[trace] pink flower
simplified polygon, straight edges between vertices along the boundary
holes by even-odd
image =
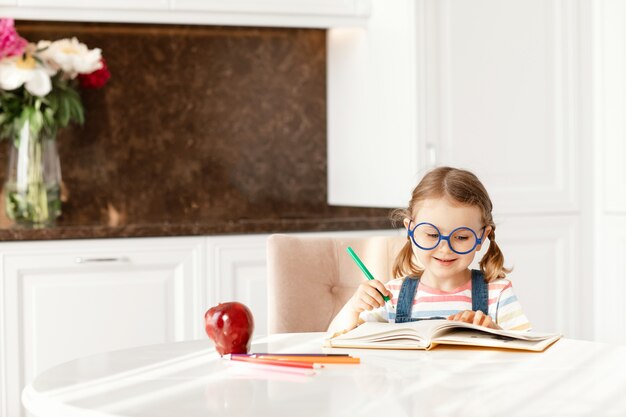
[[[19,36],[14,27],[14,19],[1,18],[0,21],[0,59],[7,57],[14,56],[22,54],[28,42]]]
[[[101,68],[90,73],[86,74],[79,74],[78,77],[81,87],[86,88],[90,88],[95,89],[103,87],[107,82],[111,75],[104,59],[105,58],[101,58]]]

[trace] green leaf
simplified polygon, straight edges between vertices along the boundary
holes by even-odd
[[[32,135],[38,136],[43,128],[44,120],[42,113],[37,108],[33,108],[30,117],[30,130]]]
[[[84,111],[82,102],[75,80],[66,80],[57,75],[52,78],[53,89],[46,97],[37,97],[30,94],[22,87],[9,92],[0,90],[0,139],[5,138],[19,140],[19,134],[25,122],[29,121],[31,130],[38,134],[42,129],[52,134],[60,127],[65,127],[72,123],[84,124]]]

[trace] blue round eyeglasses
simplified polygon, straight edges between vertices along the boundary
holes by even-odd
[[[442,235],[438,228],[434,225],[430,223],[424,222],[415,225],[415,227],[411,228],[412,219],[407,230],[408,236],[417,247],[423,250],[432,250],[436,248],[442,240],[447,241],[449,247],[454,253],[462,255],[472,252],[476,247],[482,243],[486,227],[482,227],[482,233],[480,237],[473,230],[468,227],[459,227],[455,229],[447,236]]]

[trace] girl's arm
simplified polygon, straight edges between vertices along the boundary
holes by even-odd
[[[328,331],[336,335],[346,332],[354,328],[363,323],[363,321],[359,317],[359,313],[354,311],[350,305],[350,301],[348,301],[332,321],[329,326]]]
[[[514,291],[510,282],[509,281],[507,286],[503,289],[498,298],[496,316],[497,322],[500,327],[507,330],[529,331],[533,327],[524,313],[521,305]]]
[[[381,293],[388,296],[392,295],[390,291],[386,288],[382,282],[377,280],[372,280],[360,284],[356,292],[348,301],[333,320],[329,326],[328,331],[334,333],[341,333],[353,329],[364,322],[359,317],[360,313],[367,310],[369,311],[384,306],[385,302]]]

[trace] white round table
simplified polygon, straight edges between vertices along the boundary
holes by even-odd
[[[109,417],[314,416],[478,416],[482,417],[543,416],[626,416],[626,372],[622,371],[626,358],[626,347],[566,339],[562,339],[542,353],[448,347],[441,346],[431,351],[407,351],[335,349],[331,352],[348,353],[361,358],[361,365],[330,365],[311,376],[256,369],[220,358],[208,340],[156,345],[95,355],[59,365],[43,373],[24,389],[22,400],[26,409],[36,417]],[[322,352],[322,333],[303,333],[275,335],[256,341],[251,352]]]

